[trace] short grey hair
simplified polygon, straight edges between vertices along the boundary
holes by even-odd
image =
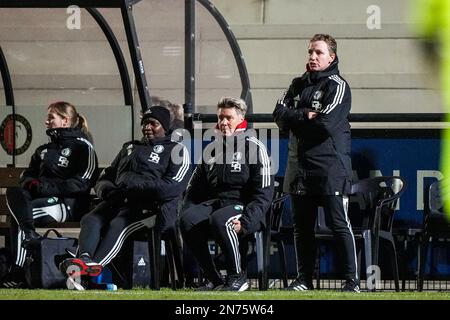
[[[227,97],[222,97],[219,101],[217,105],[217,109],[226,108],[235,108],[237,113],[245,117],[247,110],[247,106],[244,100],[240,99],[241,98]]]

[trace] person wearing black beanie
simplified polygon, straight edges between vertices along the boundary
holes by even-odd
[[[170,114],[169,110],[161,106],[154,106],[147,109],[142,116],[141,125],[148,123],[149,119],[154,119],[158,120],[166,132],[166,133],[169,131],[170,127]]]
[[[143,138],[139,141],[135,140],[125,143],[111,165],[104,170],[95,187],[96,192],[102,202],[82,218],[77,257],[64,260],[60,266],[60,270],[71,279],[79,275],[85,278],[85,283],[74,283],[68,282],[68,289],[84,290],[89,287],[88,276],[96,276],[115,258],[120,251],[125,239],[135,232],[150,227],[153,215],[157,214],[155,228],[159,228],[163,235],[174,230],[178,216],[178,203],[188,183],[190,167],[190,157],[186,148],[180,143],[171,140],[171,136],[167,134],[170,127],[170,113],[166,108],[159,106],[149,107],[144,113],[141,122]],[[79,270],[75,275],[70,270]]]

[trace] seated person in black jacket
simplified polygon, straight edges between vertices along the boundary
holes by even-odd
[[[29,166],[22,174],[20,180],[20,187],[8,188],[6,194],[7,203],[12,216],[11,223],[11,245],[13,261],[12,269],[6,277],[0,281],[2,287],[12,288],[22,286],[24,282],[23,268],[27,254],[26,246],[39,237],[35,230],[35,225],[43,227],[53,222],[79,221],[82,215],[89,210],[90,199],[89,193],[98,176],[97,157],[91,142],[91,136],[88,131],[86,119],[76,111],[75,107],[69,103],[61,101],[50,104],[46,120],[47,134],[50,138],[50,142],[37,148],[32,157]]]
[[[181,143],[173,141],[168,133],[170,122],[170,115],[168,110],[160,106],[153,106],[145,111],[142,120],[142,129],[143,137],[141,141],[131,141],[124,144],[121,150],[109,167],[104,170],[95,188],[97,194],[103,201],[81,220],[81,228],[79,238],[79,245],[76,258],[67,259],[59,266],[62,272],[72,276],[67,279],[73,280],[80,276],[95,276],[101,273],[103,267],[110,263],[119,252],[126,238],[135,232],[143,228],[150,227],[152,209],[158,206],[161,213],[156,219],[156,226],[163,233],[174,227],[177,220],[177,204],[188,182],[190,161],[188,151]],[[68,281],[68,288],[83,290],[83,282]]]
[[[270,170],[270,161],[265,147],[251,132],[246,132],[248,122],[244,119],[247,107],[243,100],[234,98],[222,98],[217,107],[218,120],[216,140],[209,144],[204,151],[206,155],[211,150],[212,159],[204,159],[196,168],[190,181],[184,200],[183,208],[180,217],[180,228],[186,244],[194,255],[209,282],[206,286],[198,288],[201,290],[216,289],[235,291],[243,291],[247,289],[248,285],[245,272],[242,268],[240,250],[240,241],[248,235],[258,231],[265,222],[265,215],[271,204],[273,193],[273,181]],[[224,283],[209,252],[208,241],[212,237],[220,246],[226,258],[227,279]]]

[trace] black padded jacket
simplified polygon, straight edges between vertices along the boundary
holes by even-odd
[[[265,225],[265,215],[271,205],[273,194],[273,179],[271,172],[270,160],[266,148],[262,142],[257,139],[253,129],[226,137],[219,136],[205,148],[204,155],[211,155],[210,159],[198,164],[189,183],[184,199],[183,210],[209,200],[219,200],[221,207],[236,204],[244,205],[243,215],[240,219],[244,233],[251,233],[260,229],[261,225]]]
[[[50,142],[37,148],[32,157],[28,168],[22,173],[20,181],[22,187],[24,187],[32,180],[39,180],[39,185],[36,196],[45,196],[76,197],[82,195],[88,195],[98,176],[98,170],[97,157],[92,144],[81,130],[77,128],[56,128],[45,131],[50,138]]]
[[[104,188],[112,187],[120,187],[126,189],[128,198],[133,198],[143,205],[150,203],[169,201],[181,197],[186,187],[189,178],[190,164],[190,158],[187,149],[179,142],[172,141],[170,136],[149,140],[145,139],[126,142],[110,166],[103,171],[95,188],[97,195],[101,196]],[[173,152],[173,159],[171,156]]]
[[[288,160],[283,191],[299,195],[338,195],[350,193],[352,176],[351,157],[351,138],[350,125],[348,119],[351,107],[351,92],[348,84],[339,74],[337,57],[328,68],[319,72],[307,72],[300,77],[293,80],[283,100],[277,104],[273,114],[275,121],[281,130],[289,131]],[[309,121],[307,114],[311,111],[319,112],[317,116]]]

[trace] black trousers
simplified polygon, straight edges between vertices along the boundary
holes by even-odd
[[[246,265],[241,260],[241,253],[246,251],[246,246],[240,246],[241,238],[233,228],[232,220],[239,219],[242,214],[242,205],[238,204],[234,205],[230,205],[220,208],[218,200],[208,201],[201,204],[193,206],[182,212],[180,216],[180,229],[184,239],[184,242],[193,254],[206,276],[208,280],[215,284],[219,284],[222,280],[209,250],[208,240],[213,239],[218,243],[225,256],[227,275],[240,273],[243,265]]]
[[[358,279],[357,270],[357,262],[355,242],[348,214],[348,196],[303,196],[291,195],[294,224],[294,233],[297,262],[297,269],[298,277],[308,282],[312,280],[316,255],[315,224],[319,206],[323,206],[327,226],[332,230],[334,235],[343,265],[343,274],[346,279]]]
[[[174,228],[177,220],[177,207],[179,199],[175,199],[160,205],[159,211],[152,210],[150,205],[148,208],[142,206],[118,205],[105,201],[101,202],[90,212],[81,219],[81,228],[79,238],[78,254],[87,253],[91,256],[94,261],[104,266],[111,262],[117,255],[120,251],[126,239],[133,234],[144,229],[153,227],[160,228],[162,233],[168,232]],[[152,222],[152,214],[157,213],[156,222],[154,226]]]
[[[48,197],[44,198],[33,198],[28,191],[21,188],[16,187],[14,188],[8,188],[6,192],[6,198],[8,207],[13,218],[11,221],[11,250],[14,263],[19,267],[23,267],[27,252],[22,246],[22,241],[24,237],[23,228],[34,229],[34,227],[44,227],[53,222],[63,222],[76,220],[77,217],[86,212],[88,204],[84,201],[79,199],[71,198]]]

